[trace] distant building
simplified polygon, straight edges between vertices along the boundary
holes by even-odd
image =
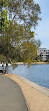
[[[38,55],[43,59],[41,60],[45,61],[49,59],[49,50],[48,50],[45,48],[39,48],[37,51],[37,55]]]

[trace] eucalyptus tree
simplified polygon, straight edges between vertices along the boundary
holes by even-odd
[[[16,20],[16,23],[18,21],[22,23],[22,24],[26,26],[26,28],[29,28],[30,29],[32,25],[34,28],[35,28],[38,23],[38,20],[40,20],[39,14],[41,13],[40,8],[41,7],[37,4],[35,4],[33,0],[1,0],[0,3],[2,6],[3,8],[4,6],[4,9],[8,10],[8,14],[10,15],[10,18],[12,13],[12,21]]]
[[[14,58],[18,58],[16,59],[20,60],[20,58],[24,57],[23,61],[24,61],[28,62],[32,60],[31,58],[36,55],[36,45],[33,40],[34,40],[34,31],[31,32],[31,27],[35,28],[38,23],[38,20],[40,20],[39,14],[41,13],[40,11],[40,7],[37,3],[36,5],[33,0],[1,0],[0,3],[1,4],[0,7],[2,10],[0,14],[1,16],[0,21],[1,29],[2,33],[0,37],[0,53],[6,57],[6,64],[8,67],[8,59]]]

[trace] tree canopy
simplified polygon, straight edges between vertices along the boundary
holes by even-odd
[[[1,12],[0,13],[0,25],[1,23],[0,28],[2,33],[0,37],[0,54],[1,54],[6,57],[6,64],[8,60],[9,59],[13,59],[13,58],[15,59],[16,57],[17,61],[31,62],[36,56],[37,52],[37,48],[40,44],[40,42],[36,42],[34,39],[34,31],[31,32],[31,27],[33,26],[34,29],[38,23],[38,20],[40,20],[39,14],[41,13],[40,10],[40,8],[38,4],[35,4],[33,0],[1,0],[0,3]]]
[[[10,14],[14,15],[12,16],[12,20],[16,19],[14,20],[21,22],[22,22],[23,25],[28,26],[29,26],[28,28],[32,27],[31,26],[36,27],[37,23],[38,25],[38,20],[40,20],[39,14],[41,13],[40,8],[41,7],[37,4],[35,4],[33,0],[1,0],[0,3],[1,1],[1,6],[5,8],[7,11],[8,9],[9,14]]]

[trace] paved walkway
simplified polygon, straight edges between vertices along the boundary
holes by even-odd
[[[18,84],[17,84],[12,80],[7,77],[6,77],[2,75],[0,75],[0,111],[28,111],[27,108],[24,97],[22,93],[21,89]]]

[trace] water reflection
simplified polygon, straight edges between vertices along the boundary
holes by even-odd
[[[14,71],[17,67],[19,65],[17,64],[12,64],[11,66]]]

